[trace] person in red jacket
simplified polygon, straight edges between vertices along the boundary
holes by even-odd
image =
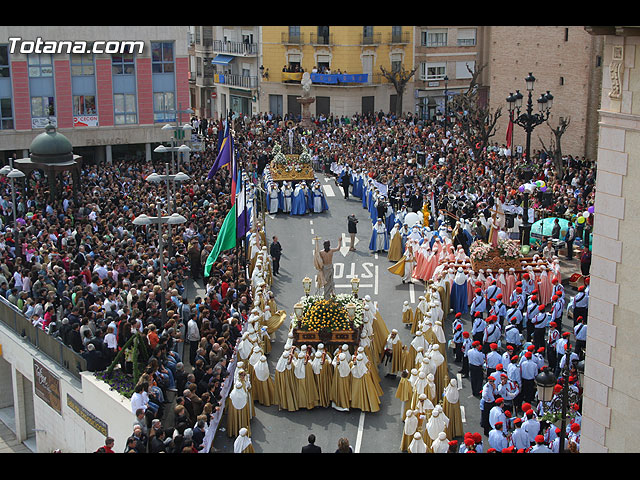
[[[114,439],[108,436],[105,440],[105,445],[97,449],[95,453],[115,453],[113,449],[114,443]]]

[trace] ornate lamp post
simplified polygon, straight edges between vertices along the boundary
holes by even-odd
[[[358,297],[359,285],[360,281],[358,277],[356,276],[354,276],[351,280],[351,284],[352,292],[357,299]]]
[[[522,182],[529,182],[533,175],[531,164],[530,150],[531,140],[531,134],[536,127],[548,120],[553,102],[553,97],[549,91],[543,94],[537,99],[538,109],[537,113],[533,113],[533,101],[532,97],[534,88],[534,84],[536,80],[531,72],[525,79],[528,98],[526,109],[522,114],[521,111],[523,95],[517,89],[515,94],[511,93],[507,98],[508,106],[510,117],[514,123],[524,128],[526,135],[525,160],[525,165],[520,174]],[[529,192],[524,191],[523,214],[523,221],[520,227],[521,239],[521,245],[529,245],[529,240],[531,225],[529,221],[528,206]]]

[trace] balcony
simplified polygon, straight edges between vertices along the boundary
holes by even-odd
[[[311,45],[318,46],[334,45],[333,34],[323,35],[319,35],[311,32],[310,37],[310,41]]]
[[[303,35],[299,33],[297,34],[292,34],[288,32],[281,32],[281,43],[285,45],[303,45],[304,43]]]
[[[246,76],[234,74],[213,74],[213,80],[215,84],[221,84],[233,87],[236,87],[248,89],[252,89],[257,88],[258,82],[258,76]]]
[[[254,43],[236,42],[217,40],[213,41],[213,50],[218,53],[221,53],[235,55],[256,55],[258,52],[258,45]]]
[[[388,43],[392,45],[402,45],[410,43],[410,32],[402,32],[398,33],[390,33],[388,37]]]
[[[364,35],[366,34],[361,34],[360,39],[360,45],[377,45],[381,44],[381,33],[377,32],[379,33],[375,33]]]

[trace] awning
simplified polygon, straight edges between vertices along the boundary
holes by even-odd
[[[217,64],[226,65],[231,62],[234,58],[233,56],[223,55],[218,55],[212,60],[211,64]]]

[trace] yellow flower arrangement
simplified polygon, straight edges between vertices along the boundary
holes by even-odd
[[[300,323],[300,330],[316,331],[327,330],[351,330],[352,328],[348,314],[345,308],[335,301],[322,299],[314,302],[306,311]]]

